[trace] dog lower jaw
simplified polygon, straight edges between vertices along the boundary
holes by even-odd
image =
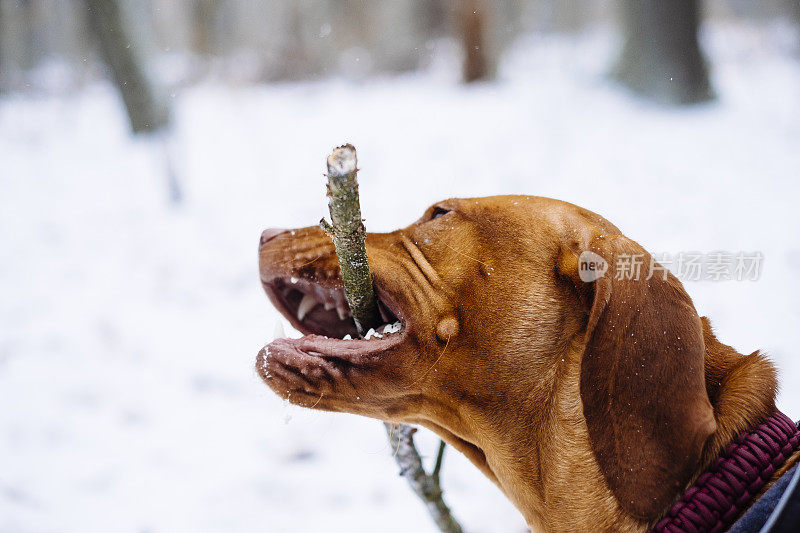
[[[311,334],[298,339],[280,338],[269,343],[259,352],[256,363],[256,370],[262,380],[280,396],[302,406],[330,410],[329,404],[321,399],[337,397],[343,406],[341,410],[359,413],[357,409],[347,409],[348,404],[360,407],[362,398],[353,382],[362,375],[376,376],[379,368],[389,363],[393,352],[407,342],[407,333],[404,329],[399,332],[366,340],[359,339],[351,340],[332,339],[324,336]],[[365,395],[370,396],[370,390],[364,390]]]
[[[267,357],[278,354],[301,353],[323,360],[338,360],[343,363],[353,366],[363,365],[381,358],[385,355],[387,351],[400,345],[406,340],[407,334],[403,328],[400,332],[383,335],[375,334],[369,339],[342,339],[330,338],[324,335],[310,334],[297,339],[287,338],[279,338],[267,344],[262,351]]]

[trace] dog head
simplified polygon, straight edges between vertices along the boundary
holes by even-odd
[[[319,409],[354,413],[388,421],[422,424],[486,460],[490,474],[508,493],[510,489],[503,481],[515,467],[513,453],[547,439],[559,415],[559,391],[576,390],[575,407],[581,414],[580,431],[586,432],[597,466],[622,509],[638,518],[651,519],[664,509],[696,470],[704,443],[715,428],[703,374],[704,345],[700,320],[679,282],[665,271],[649,278],[645,269],[635,278],[622,271],[621,257],[634,255],[648,267],[651,256],[602,217],[568,203],[519,195],[474,199],[451,199],[432,205],[418,221],[393,233],[367,235],[367,251],[384,324],[369,339],[359,340],[343,294],[336,255],[329,237],[317,227],[263,233],[259,256],[262,283],[271,301],[304,336],[299,339],[277,339],[260,351],[256,369],[272,390],[296,404]]]

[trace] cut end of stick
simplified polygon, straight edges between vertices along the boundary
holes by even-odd
[[[347,144],[337,148],[328,156],[327,163],[329,176],[344,176],[353,173],[357,167],[357,158],[354,146]]]

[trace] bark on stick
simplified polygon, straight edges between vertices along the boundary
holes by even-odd
[[[327,193],[332,226],[323,219],[320,226],[332,237],[339,262],[346,297],[359,334],[363,337],[368,330],[380,326],[380,318],[367,257],[365,242],[366,232],[362,221],[357,182],[357,159],[355,147],[349,144],[334,149],[327,159],[328,177]]]
[[[445,443],[441,440],[437,455],[435,467],[430,475],[425,472],[420,455],[413,441],[413,435],[416,429],[410,426],[385,423],[386,429],[395,459],[400,468],[400,475],[405,477],[411,488],[425,504],[430,515],[442,533],[463,533],[462,528],[444,501],[439,476],[445,448]]]
[[[355,147],[349,144],[336,148],[327,159],[329,209],[332,225],[322,218],[320,225],[333,240],[342,276],[345,294],[359,334],[363,337],[368,330],[379,326],[381,322],[366,252],[365,240],[366,232],[361,216],[357,179],[357,159]],[[404,425],[394,425],[386,423],[386,428],[396,462],[400,467],[400,475],[406,478],[412,489],[425,504],[431,517],[443,533],[462,533],[462,528],[454,518],[444,500],[439,481],[439,475],[445,444],[441,441],[435,468],[430,476],[425,472],[420,455],[413,442],[414,428]]]

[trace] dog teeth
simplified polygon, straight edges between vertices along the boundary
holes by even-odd
[[[390,334],[395,333],[400,331],[402,327],[401,323],[399,321],[392,324],[388,325],[385,326],[384,330],[384,334]]]
[[[336,308],[339,319],[343,321],[347,319],[348,315],[347,311],[344,307],[337,305]]]
[[[273,333],[273,340],[281,339],[286,338],[286,334],[282,322],[279,318],[275,323]]]
[[[335,305],[331,303],[328,301],[324,301],[323,304],[324,308],[326,311],[334,309]]]
[[[398,332],[402,329],[402,324],[398,321],[394,323],[382,325],[377,328],[370,328],[363,337],[363,340],[369,340],[373,338],[381,339],[388,335]],[[353,337],[349,333],[342,338],[342,340],[353,340]]]
[[[297,313],[297,320],[302,321],[307,314],[319,303],[312,295],[306,294],[301,301],[298,308]]]
[[[379,338],[383,338],[382,334],[377,332],[374,328],[370,328],[367,332],[364,338],[367,340],[371,339],[373,337]]]

